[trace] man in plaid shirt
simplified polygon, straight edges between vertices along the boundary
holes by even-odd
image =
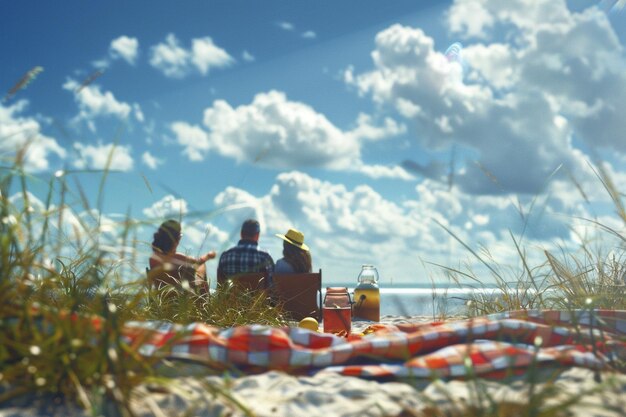
[[[250,272],[265,272],[269,273],[273,272],[274,266],[274,262],[270,254],[263,250],[259,249],[258,242],[260,231],[260,226],[259,222],[253,219],[248,219],[242,224],[241,233],[241,239],[236,246],[222,253],[220,257],[217,272],[217,283],[222,285],[229,276],[241,273]]]

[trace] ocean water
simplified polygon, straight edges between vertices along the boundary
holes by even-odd
[[[473,295],[481,294],[490,297],[497,297],[499,291],[495,288],[484,288],[480,289],[472,288],[434,288],[425,287],[402,287],[380,288],[380,316],[389,315],[432,316],[466,314],[467,308],[467,303]],[[354,287],[348,287],[349,294],[353,295]],[[326,289],[323,289],[323,296]]]

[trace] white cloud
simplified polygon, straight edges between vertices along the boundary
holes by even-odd
[[[101,59],[100,59],[93,61],[92,60],[92,65],[96,68],[100,70],[104,70],[108,68],[110,65],[111,64],[109,60],[105,58]]]
[[[286,31],[292,31],[296,28],[295,27],[292,23],[284,21],[277,23],[278,27]]]
[[[570,237],[568,226],[570,219],[563,215],[556,215],[549,201],[526,199],[518,202],[510,196],[474,196],[462,193],[456,188],[449,191],[445,185],[427,180],[416,186],[415,193],[398,202],[384,197],[370,186],[360,185],[349,188],[344,185],[318,179],[298,171],[279,173],[271,189],[256,195],[230,186],[214,198],[215,207],[244,207],[228,210],[220,219],[224,221],[222,230],[237,230],[243,220],[249,217],[257,218],[262,226],[261,243],[275,258],[281,255],[281,241],[273,238],[273,233],[282,233],[290,227],[295,227],[304,232],[305,238],[312,250],[314,269],[321,267],[329,277],[356,276],[360,263],[374,263],[385,277],[394,276],[407,282],[417,275],[423,279],[423,261],[437,263],[453,267],[465,261],[480,271],[480,265],[465,248],[443,229],[437,222],[443,225],[476,250],[483,245],[490,248],[495,261],[503,265],[517,265],[519,258],[509,234],[509,229],[524,247],[529,247],[527,258],[531,264],[537,265],[545,260],[543,249],[555,249],[555,243]],[[585,216],[586,212],[576,209],[567,213]],[[238,234],[232,233],[230,242],[235,244]],[[520,217],[520,206],[525,218]],[[488,282],[489,276],[480,276]]]
[[[211,148],[211,144],[207,133],[197,126],[193,126],[183,122],[173,122],[170,126],[176,137],[177,143],[184,147],[183,154],[187,156],[192,161],[202,161]]]
[[[142,123],[145,121],[145,117],[141,108],[139,104],[135,103],[133,105],[133,112],[136,119],[138,121]]]
[[[263,219],[260,223],[262,233],[266,233],[267,223],[265,222],[266,216],[277,216],[280,214],[266,211],[267,206],[267,198],[258,198],[246,191],[228,185],[225,190],[218,194],[213,201],[220,218],[228,225],[226,230],[238,230],[243,220],[250,218]],[[234,236],[238,236],[237,232]]]
[[[126,120],[133,109],[133,106],[136,115],[141,114],[141,110],[138,104],[131,105],[125,102],[118,101],[112,92],[108,91],[102,92],[100,86],[93,84],[82,86],[76,81],[69,78],[63,86],[64,89],[72,92],[79,108],[79,114],[76,116],[75,121],[84,121],[88,123],[93,123],[94,119],[98,117],[111,116]],[[136,116],[139,121],[140,116]],[[92,124],[92,131],[94,129]]]
[[[186,200],[177,198],[172,195],[167,195],[156,202],[151,206],[143,210],[144,215],[150,218],[161,218],[163,219],[171,217],[175,218],[179,218],[188,212],[188,206]]]
[[[406,133],[406,126],[398,123],[394,120],[388,117],[384,119],[384,126],[378,126],[375,125],[371,116],[360,112],[357,119],[357,126],[354,130],[345,133],[356,140],[362,140],[362,139],[374,141],[385,139],[402,134]]]
[[[376,127],[371,117],[360,115],[355,130],[345,132],[334,125],[324,116],[306,104],[288,100],[284,93],[276,91],[257,94],[250,105],[244,105],[234,108],[222,100],[217,100],[204,113],[204,126],[209,130],[208,143],[198,129],[192,129],[184,123],[177,124],[178,130],[187,129],[186,136],[192,138],[183,143],[185,135],[177,134],[180,143],[186,147],[185,153],[196,161],[211,148],[220,154],[238,161],[252,163],[273,168],[322,167],[338,170],[351,170],[368,174],[375,172],[375,176],[390,176],[408,178],[407,174],[402,168],[374,169],[363,169],[364,164],[359,156],[362,142],[368,140],[381,140],[387,137],[404,133],[405,127],[390,119],[384,119],[384,126]]]
[[[164,43],[157,44],[151,48],[151,53],[150,64],[154,67],[162,71],[166,76],[174,78],[181,78],[187,74],[190,58],[190,54],[188,51],[181,47],[178,40],[174,34],[168,34]]]
[[[111,143],[107,144],[89,145],[78,142],[73,145],[80,158],[74,161],[74,166],[79,169],[89,169],[102,170],[106,168],[111,170],[120,171],[128,171],[132,170],[134,162],[131,154],[131,150],[130,146],[116,145]]]
[[[254,62],[256,58],[249,52],[246,50],[244,50],[242,54],[242,59],[247,62]]]
[[[206,37],[192,40],[192,50],[191,61],[203,75],[207,74],[211,68],[221,68],[231,65],[234,61],[232,57],[224,50],[215,45],[210,37]]]
[[[125,248],[122,244],[126,243],[118,232],[122,226],[111,217],[100,213],[95,209],[84,210],[81,205],[78,209],[67,204],[60,206],[53,204],[47,205],[36,196],[27,191],[29,211],[31,216],[29,221],[30,237],[39,236],[44,232],[44,221],[46,229],[54,229],[55,239],[49,240],[42,252],[47,256],[56,257],[59,248],[54,246],[61,244],[60,255],[74,259],[85,255],[84,251],[93,248],[96,243],[101,250],[113,252],[113,262],[119,263],[120,251]],[[22,212],[25,203],[24,194],[20,192],[10,197],[11,204]],[[44,258],[43,262],[52,265],[54,260]],[[19,233],[17,239],[25,239],[29,236]],[[27,244],[25,240],[21,243]]]
[[[151,53],[150,64],[161,71],[167,76],[173,78],[182,78],[188,75],[194,68],[203,75],[208,74],[211,68],[222,68],[230,65],[234,63],[234,59],[223,49],[217,46],[210,37],[198,38],[193,39],[191,49],[184,49],[175,35],[171,33],[167,35],[164,43],[159,43],[151,48]]]
[[[470,63],[474,71],[470,76],[475,77],[480,76],[479,81],[488,82],[497,89],[503,89],[513,87],[519,82],[519,74],[515,71],[516,65],[515,51],[507,44],[499,43],[493,43],[489,45],[479,44],[463,49],[463,54]]]
[[[376,49],[372,52],[375,69],[358,75],[349,67],[344,78],[347,83],[356,86],[361,95],[370,95],[375,102],[392,107],[409,120],[417,132],[418,144],[427,152],[440,152],[455,144],[478,156],[477,163],[467,160],[457,165],[463,167],[454,178],[464,191],[475,193],[497,193],[506,192],[535,193],[540,191],[551,172],[561,164],[571,172],[589,172],[583,156],[574,146],[573,135],[579,135],[591,146],[608,146],[620,152],[626,152],[626,142],[619,140],[620,132],[626,131],[626,120],[618,115],[621,103],[626,101],[626,73],[619,43],[605,17],[593,9],[579,14],[568,13],[564,2],[518,0],[511,2],[456,0],[449,14],[449,24],[463,36],[489,39],[496,24],[508,24],[504,37],[518,41],[504,44],[499,38],[485,44],[467,44],[463,51],[470,68],[467,75],[457,62],[449,62],[434,46],[434,41],[419,29],[394,25],[376,35]],[[470,26],[458,24],[471,9],[478,18]],[[528,12],[518,13],[522,6],[528,6]],[[430,170],[422,170],[424,176]]]
[[[210,250],[216,250],[224,246],[229,237],[228,233],[220,229],[211,223],[197,222],[189,223],[184,221],[182,225],[183,237],[181,240],[181,245],[178,250],[193,256],[198,256],[202,255]]]
[[[457,2],[456,0],[448,12],[448,24],[450,29],[453,33],[464,32],[469,36],[480,38],[486,37],[485,29],[494,25],[494,17],[486,11],[479,1],[469,2]]]
[[[507,51],[496,43],[465,50],[469,63],[478,70],[485,80],[497,88],[502,87],[512,88],[518,96],[524,91],[534,91],[547,97],[553,113],[564,116],[566,126],[591,146],[604,146],[622,153],[626,153],[626,143],[619,138],[626,129],[626,120],[622,117],[620,108],[626,97],[626,65],[623,53],[624,49],[605,15],[594,6],[580,13],[573,13],[568,10],[565,1],[541,1],[519,0],[512,4],[489,0],[483,0],[474,3],[481,13],[506,26],[504,37],[518,39]],[[457,1],[450,11],[450,19],[456,19],[461,12],[455,8],[465,6],[469,1]],[[463,27],[452,27],[462,36],[472,36],[472,32]],[[502,75],[502,68],[510,80],[507,84]],[[484,24],[481,30],[491,29],[492,24]],[[525,13],[518,13],[521,8]]]
[[[20,151],[25,150],[24,159],[24,167],[27,171],[34,172],[46,170],[50,168],[50,159],[55,155],[60,158],[66,157],[66,151],[58,144],[56,140],[41,133],[41,127],[38,121],[33,118],[19,115],[26,109],[27,103],[24,99],[14,104],[6,107],[0,102],[0,154],[11,154],[15,155]]]
[[[306,39],[315,39],[317,36],[315,32],[310,30],[308,31],[303,32],[301,36]]]
[[[467,38],[473,37],[484,38],[492,36],[490,31],[500,25],[511,23],[518,28],[531,31],[541,30],[551,26],[559,26],[570,21],[571,15],[564,0],[512,0],[508,2],[503,2],[496,0],[455,0],[448,13],[448,21],[451,31]],[[466,18],[472,15],[471,19]]]
[[[282,168],[296,165],[307,166],[345,166],[358,155],[358,143],[354,140],[344,140],[342,132],[323,116],[304,103],[288,101],[284,93],[273,91],[257,94],[251,104],[233,108],[224,100],[216,100],[211,107],[204,111],[204,125],[209,129],[211,142],[222,155],[241,161],[256,161],[262,165],[276,166]]]
[[[114,58],[121,58],[128,62],[129,64],[134,65],[136,61],[138,55],[139,49],[139,43],[137,39],[126,36],[120,36],[112,41],[110,45],[109,50],[110,55]]]
[[[367,165],[357,161],[351,168],[351,170],[361,173],[373,179],[388,178],[392,178],[406,180],[412,180],[416,178],[409,173],[406,169],[400,166],[392,166],[373,164],[375,165]]]
[[[163,160],[156,157],[152,155],[149,151],[145,151],[142,155],[142,162],[151,169],[153,170],[157,169],[159,165],[163,164]]]
[[[274,207],[284,212],[306,219],[308,224],[315,224],[319,222],[320,228],[329,233],[348,233],[354,236],[366,236],[375,238],[390,235],[413,236],[419,227],[414,220],[403,216],[404,211],[401,206],[386,200],[369,186],[365,185],[356,186],[353,191],[347,190],[344,186],[321,181],[299,172],[278,174],[276,185],[270,195]]]

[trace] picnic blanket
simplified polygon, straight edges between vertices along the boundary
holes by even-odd
[[[372,325],[363,334],[351,335],[347,338],[294,327],[273,327],[254,325],[223,329],[200,323],[194,323],[186,326],[159,322],[130,322],[126,324],[123,339],[142,355],[151,356],[155,355],[198,362],[216,369],[235,369],[245,372],[258,372],[278,370],[294,374],[314,374],[318,372],[333,372],[345,375],[374,378],[397,378],[468,377],[476,375],[498,377],[513,372],[524,372],[530,365],[563,367],[578,366],[598,370],[626,371],[626,311],[603,310],[548,311],[542,310],[509,312],[464,320],[440,322]]]

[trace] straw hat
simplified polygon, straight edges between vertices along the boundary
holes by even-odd
[[[296,229],[289,229],[285,235],[280,234],[276,234],[276,236],[301,249],[309,252],[309,248],[304,242],[304,234]]]

